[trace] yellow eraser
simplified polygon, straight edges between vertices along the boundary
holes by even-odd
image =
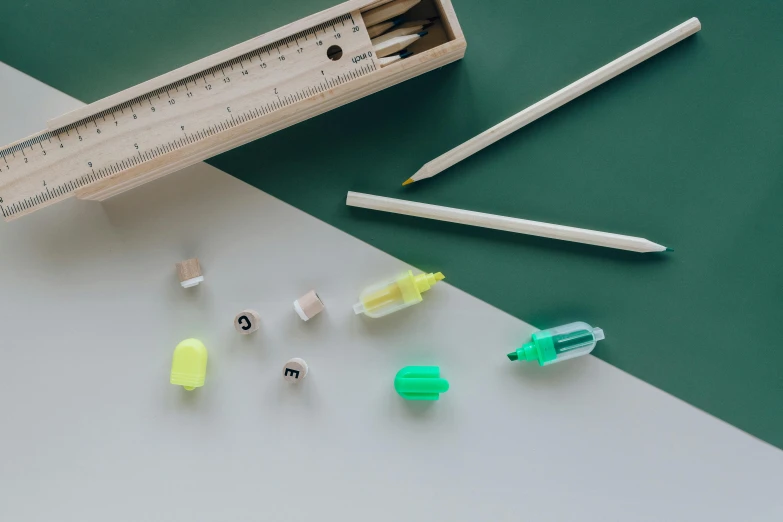
[[[176,346],[173,354],[170,380],[171,384],[180,385],[189,391],[204,385],[205,380],[208,356],[207,349],[200,340],[191,338],[182,341]]]

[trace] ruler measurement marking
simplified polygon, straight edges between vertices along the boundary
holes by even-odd
[[[271,49],[277,49],[280,55],[282,42],[290,49],[290,42],[299,45],[298,38],[307,41],[310,34],[317,40],[319,31],[327,32],[328,27],[332,27],[335,32],[337,22],[345,26],[345,21],[349,20],[355,25],[351,15],[347,14],[333,20],[305,30],[283,40],[269,44],[206,70],[194,74],[78,121],[52,131],[45,131],[13,146],[0,150],[4,163],[8,165],[7,155],[15,156],[15,152],[20,152],[26,157],[23,149],[38,144],[41,149],[47,151],[40,142],[46,139],[50,144],[53,136],[63,145],[62,135],[69,137],[71,129],[81,136],[78,127],[93,123],[95,128],[99,130],[96,120],[101,117],[105,122],[108,114],[117,122],[116,110],[123,114],[126,107],[134,115],[138,115],[132,105],[141,105],[145,99],[152,108],[151,97],[156,95],[160,99],[164,91],[169,99],[173,99],[169,91],[173,89],[179,93],[178,86],[182,86],[189,92],[188,83],[202,79],[208,85],[207,76],[211,73],[214,78],[218,69],[225,75],[224,67],[228,66],[234,71],[233,64],[238,64],[243,69],[242,61],[246,59],[252,64],[254,55],[263,63],[261,52],[271,55]],[[138,158],[134,155],[101,169],[83,174],[56,187],[45,186],[45,190],[16,202],[1,206],[4,217],[9,217],[24,210],[29,210],[35,206],[35,201],[48,201],[53,198],[65,196],[75,189],[114,174],[122,172],[121,163],[126,169],[164,154],[159,145],[148,151],[137,151]],[[230,119],[197,131],[174,143],[167,143],[169,153],[185,145],[212,136],[235,126],[266,115],[277,110],[325,91],[327,87],[322,83],[306,86],[296,91],[284,95],[284,99],[256,107],[252,107],[236,117],[232,113]],[[326,79],[326,83],[332,87],[346,82],[350,78],[358,78],[371,69],[363,66],[336,76],[337,81]],[[377,69],[373,60],[372,70]]]

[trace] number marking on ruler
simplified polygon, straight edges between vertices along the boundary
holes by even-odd
[[[42,132],[0,150],[0,211],[7,221],[72,195],[76,190],[141,165],[158,168],[194,144],[202,143],[219,134],[241,133],[243,124],[257,120],[289,106],[324,94],[338,86],[378,70],[366,29],[359,13],[349,13],[259,48],[54,130]],[[220,152],[225,149],[209,151],[191,164]],[[189,162],[177,157],[179,167]]]

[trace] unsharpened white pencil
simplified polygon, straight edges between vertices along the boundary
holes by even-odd
[[[387,41],[383,42],[376,46],[374,46],[374,50],[377,57],[381,58],[395,53],[404,49],[419,39],[427,34],[427,30],[416,34],[405,36],[396,37]]]
[[[362,14],[365,26],[369,27],[385,21],[405,13],[420,2],[420,0],[395,0],[363,13]]]
[[[421,25],[419,26],[410,27],[406,28],[399,28],[377,37],[371,40],[373,46],[377,45],[384,42],[396,37],[402,36],[406,36],[417,33],[422,32],[423,26]]]
[[[434,176],[457,163],[587,92],[697,32],[702,28],[698,18],[692,18],[678,26],[624,55],[509,118],[429,162],[402,184],[405,185]]]
[[[580,243],[644,253],[668,251],[674,250],[642,238],[629,236],[508,217],[396,199],[353,192],[348,192],[346,202],[349,206],[430,219],[474,226]]]

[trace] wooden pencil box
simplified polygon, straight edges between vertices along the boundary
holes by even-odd
[[[389,1],[351,0],[215,54],[108,97],[48,122],[48,130],[0,150],[4,158],[41,147],[46,157],[35,157],[35,167],[20,162],[13,181],[4,187],[0,179],[0,196],[5,196],[4,217],[11,220],[69,196],[100,201],[180,169],[464,57],[466,42],[450,0],[422,0],[396,21],[431,19],[428,33],[410,46],[411,56],[381,67],[363,17]]]

